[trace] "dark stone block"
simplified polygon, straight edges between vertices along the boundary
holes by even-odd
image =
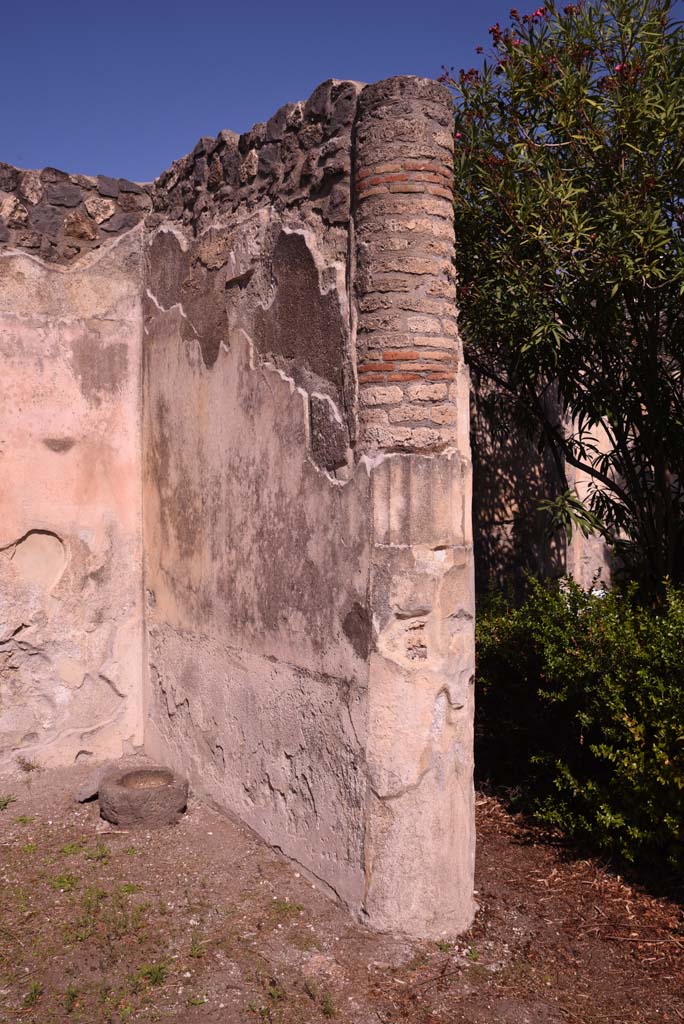
[[[280,141],[283,137],[290,113],[295,109],[295,104],[290,103],[281,107],[269,120],[266,124],[265,135],[265,142],[271,142]]]
[[[138,193],[129,192],[125,193],[120,193],[119,198],[119,205],[122,211],[131,211],[135,210],[146,211],[150,209],[152,204],[150,196],[146,192],[142,191]]]
[[[351,83],[343,83],[332,90],[332,108],[329,121],[330,125],[330,134],[334,134],[342,128],[351,125],[355,117],[358,97],[355,86]]]
[[[129,193],[142,194],[146,190],[137,183],[129,181],[125,179],[118,179],[119,191],[123,193]]]
[[[98,176],[97,181],[97,189],[100,195],[109,198],[116,198],[119,193],[119,181],[110,177],[102,176]]]
[[[235,187],[239,182],[239,174],[240,158],[237,148],[231,147],[222,152],[221,157],[221,161],[223,169],[223,176],[226,183]]]
[[[194,181],[200,185],[206,182],[208,177],[208,166],[206,157],[200,156],[195,160],[194,169]]]
[[[64,220],[64,216],[60,209],[56,208],[45,203],[42,203],[29,210],[29,225],[31,229],[41,235],[54,238],[59,234]]]
[[[263,146],[259,153],[258,173],[263,177],[267,177],[271,175],[280,163],[280,147],[278,144],[270,143]]]
[[[223,168],[220,160],[216,154],[212,158],[207,179],[207,188],[213,191],[219,187],[223,180]]]
[[[192,151],[191,156],[196,158],[196,157],[201,156],[209,152],[214,147],[216,140],[212,137],[201,137],[200,139]]]
[[[69,181],[69,175],[65,172],[56,168],[50,167],[49,166],[42,169],[41,174],[41,180],[44,182],[56,182]]]
[[[350,189],[348,181],[338,181],[334,185],[329,194],[329,195],[322,208],[322,215],[325,221],[331,224],[339,224],[348,222],[350,215]]]
[[[119,212],[101,225],[101,230],[111,234],[119,233],[128,230],[137,224],[140,219],[140,214],[133,212]]]
[[[4,163],[0,163],[0,190],[8,192],[12,192],[16,190],[19,182],[19,174],[18,170],[10,165]]]
[[[304,116],[306,120],[314,120],[319,121],[327,119],[330,113],[331,107],[332,80],[328,80],[318,86],[306,102],[304,109]]]
[[[250,131],[240,136],[238,146],[240,154],[245,154],[252,148],[259,146],[264,140],[266,129],[265,123],[257,123]]]
[[[0,217],[0,243],[6,243],[9,239],[10,235],[9,231],[4,222]]]
[[[78,206],[82,200],[82,190],[71,182],[67,180],[47,184],[46,193],[47,201],[54,206],[59,206],[71,208]]]

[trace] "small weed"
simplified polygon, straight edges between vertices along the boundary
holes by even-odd
[[[138,855],[138,851],[137,850],[134,846],[130,846],[123,852],[128,856],[134,857]]]
[[[79,990],[74,986],[70,985],[66,991],[64,1003],[65,1013],[70,1014],[76,1008],[78,1004]]]
[[[333,1018],[336,1014],[336,1009],[332,997],[329,993],[324,993],[321,1002],[321,1011],[326,1018]]]
[[[43,993],[43,985],[38,982],[33,982],[24,998],[23,1003],[24,1007],[29,1007],[35,1005]]]
[[[107,898],[107,893],[103,890],[96,887],[92,887],[85,890],[82,899],[83,912],[74,925],[67,930],[67,939],[86,942],[94,933],[97,927],[98,917],[101,902]]]
[[[207,1001],[206,997],[200,996],[196,996],[188,998],[188,1006],[197,1006],[204,1005]]]
[[[297,930],[289,938],[290,943],[298,949],[307,952],[313,950],[321,949],[317,938],[307,931],[301,931]]]
[[[107,1006],[107,1004],[111,1002],[112,993],[112,989],[110,985],[106,983],[102,983],[99,988],[98,997],[99,1003],[103,1006]]]
[[[70,892],[75,889],[77,882],[77,878],[70,874],[61,874],[53,877],[50,881],[51,887],[57,891]]]
[[[62,855],[68,856],[73,855],[79,853],[82,848],[84,844],[83,841],[73,841],[66,844],[62,847],[60,851]]]
[[[446,953],[450,952],[453,948],[453,943],[447,940],[439,940],[435,943],[437,947],[440,952]]]
[[[22,846],[21,849],[22,853],[30,855],[35,853],[37,849],[37,845],[33,841]]]
[[[131,926],[134,932],[138,932],[142,930],[146,924],[145,915],[152,905],[148,902],[144,902],[134,907],[131,917]]]
[[[4,796],[0,796],[0,811],[6,810],[8,806],[12,803],[16,802],[16,797],[12,795],[6,795]]]
[[[202,958],[205,953],[204,947],[205,943],[199,940],[197,933],[193,932],[189,954],[193,958]]]
[[[152,986],[158,986],[163,984],[168,975],[168,965],[163,961],[158,961],[160,962],[143,965],[137,972],[139,978],[143,981]]]
[[[123,895],[131,895],[137,893],[141,891],[140,887],[134,883],[122,883],[119,887],[119,892]]]
[[[83,901],[85,909],[89,911],[96,909],[99,905],[108,895],[106,891],[98,887],[90,887],[83,893]]]
[[[465,954],[467,959],[474,963],[479,960],[479,953],[475,946],[470,946]]]
[[[34,760],[21,755],[16,758],[17,767],[23,772],[26,773],[40,772],[44,770],[42,765],[38,762]]]
[[[267,995],[270,1000],[275,1003],[281,1002],[285,997],[285,993],[281,986],[278,983],[276,979],[271,979],[266,990]]]
[[[31,824],[36,819],[32,816],[22,815],[15,819],[15,824]]]
[[[100,840],[97,843],[94,849],[88,850],[85,855],[86,859],[102,864],[108,864],[111,857],[111,852],[107,846]]]
[[[300,904],[292,903],[285,899],[274,899],[271,905],[271,912],[274,917],[278,919],[284,919],[292,915],[297,914],[304,909]]]
[[[28,890],[19,885],[14,888],[14,895],[18,908],[26,914],[28,914],[31,909],[31,902],[29,898]]]
[[[127,1004],[122,1004],[124,1005],[120,1005],[118,1010],[119,1016],[122,1022],[128,1021],[132,1016],[134,1011],[133,1007]]]

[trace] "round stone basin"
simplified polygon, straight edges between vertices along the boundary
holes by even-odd
[[[151,765],[147,767],[115,768],[101,779],[99,791],[100,816],[111,822],[126,828],[148,828],[177,823],[187,806],[188,780],[162,765]]]
[[[173,775],[169,770],[147,769],[142,769],[127,773],[120,780],[120,784],[127,789],[153,789],[168,785],[173,782]]]

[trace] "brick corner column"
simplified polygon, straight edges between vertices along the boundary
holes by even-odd
[[[369,661],[367,756],[369,783],[365,845],[365,894],[361,913],[370,926],[423,938],[456,935],[469,927],[474,914],[473,674],[474,670],[474,585],[472,551],[468,380],[458,336],[453,261],[453,110],[449,92],[433,80],[394,78],[365,87],[360,96],[355,127],[353,220],[354,242],[353,290],[356,307],[359,435],[357,451],[366,456],[371,478],[372,549],[369,592],[375,635]]]
[[[455,297],[453,195],[453,106],[448,90],[434,81],[415,78],[394,78],[365,87],[360,96],[355,135],[354,182],[355,297],[357,310],[357,368],[359,388],[359,445],[365,451],[435,451],[467,443],[467,410],[459,409],[457,377],[464,364],[458,335]],[[466,415],[464,437],[459,420],[459,413]]]

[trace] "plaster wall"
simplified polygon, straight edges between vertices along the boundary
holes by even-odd
[[[163,185],[158,226],[150,232],[146,250],[144,488],[148,660],[146,749],[189,773],[194,790],[237,815],[348,905],[358,908],[363,900],[366,779],[365,742],[370,614],[367,597],[371,524],[369,474],[353,457],[353,376],[347,272],[351,132],[358,88],[354,83],[325,83],[305,104],[291,105],[239,140],[228,135],[203,142]]]
[[[141,241],[139,230],[71,269],[48,265],[25,251],[0,251],[0,360],[2,364],[0,418],[0,763],[8,764],[20,755],[46,766],[119,755],[142,744],[141,472],[140,453],[141,335]]]
[[[273,366],[259,365],[251,341],[240,327],[230,332],[212,368],[205,367],[198,346],[181,340],[178,310],[154,313],[148,321],[145,503],[146,517],[146,582],[149,672],[147,749],[189,774],[194,791],[235,813],[344,900],[359,905],[363,891],[363,839],[366,784],[365,739],[369,629],[366,588],[369,556],[369,474],[362,468],[344,485],[317,468],[308,456],[308,397]]]

